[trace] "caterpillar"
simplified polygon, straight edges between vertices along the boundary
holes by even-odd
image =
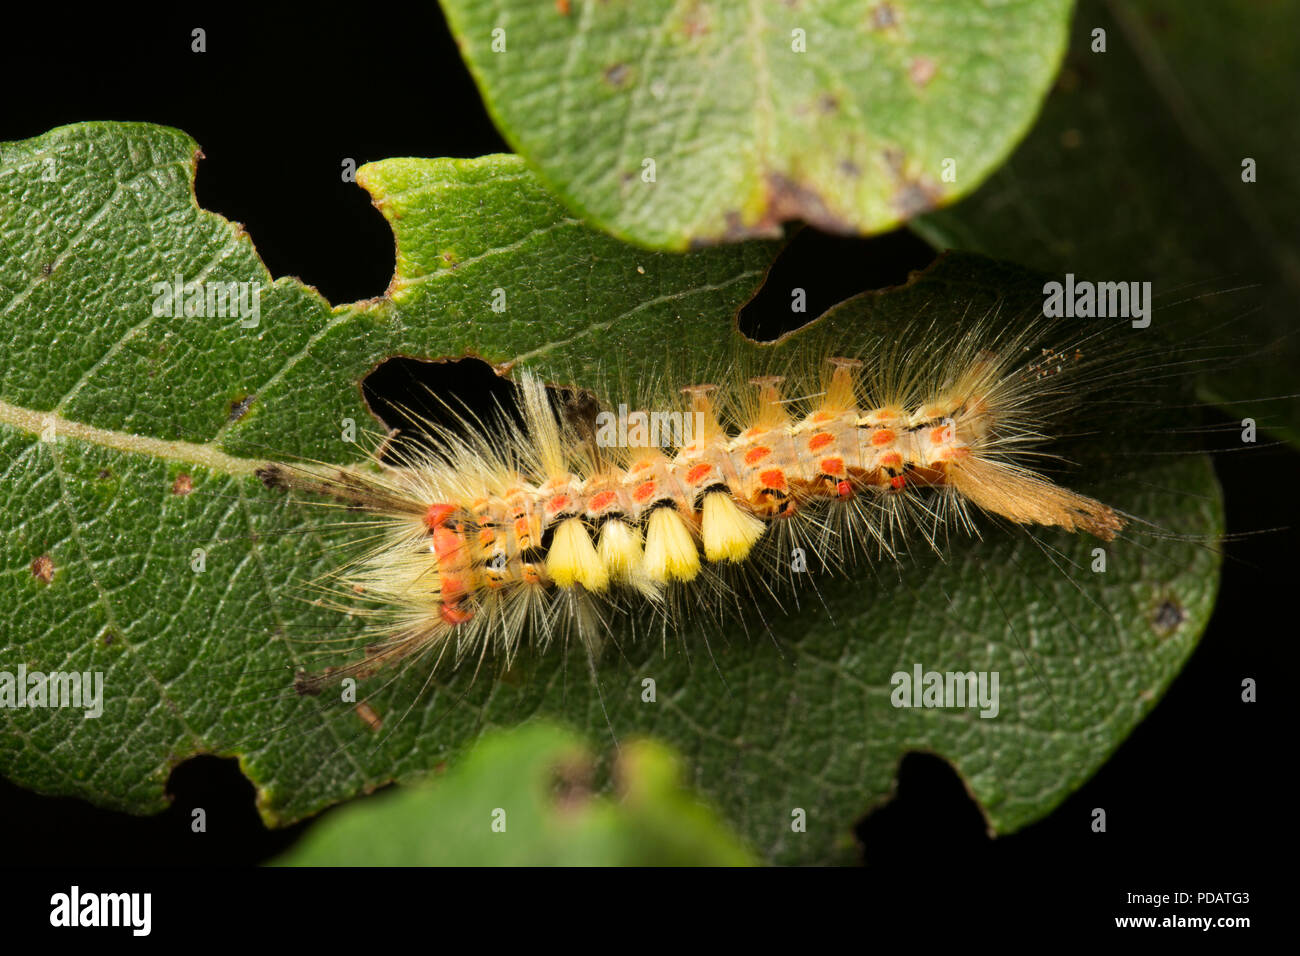
[[[655,396],[643,404],[600,399],[589,389],[569,387],[558,401],[540,378],[525,369],[519,377],[521,420],[456,411],[454,428],[416,418],[425,442],[390,434],[369,470],[268,462],[258,473],[268,487],[303,490],[369,513],[377,541],[339,570],[324,586],[339,607],[367,618],[364,655],[295,677],[297,693],[313,695],[341,677],[367,678],[403,662],[426,661],[430,669],[495,655],[507,669],[526,642],[543,651],[557,638],[577,638],[592,654],[623,625],[658,620],[666,631],[696,608],[744,607],[752,596],[806,586],[810,572],[842,572],[858,561],[892,560],[914,536],[938,551],[954,528],[977,534],[976,512],[1014,526],[1054,528],[1111,542],[1134,519],[1048,477],[1049,445],[1077,429],[1080,413],[1117,406],[1116,382],[1130,380],[1134,348],[1116,343],[1116,328],[1003,319],[993,313],[936,349],[921,345],[937,333],[933,322],[868,339],[854,354],[841,354],[817,338],[765,361],[729,360],[721,378],[666,382],[639,391]]]

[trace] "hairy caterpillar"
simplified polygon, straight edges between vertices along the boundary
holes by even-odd
[[[666,382],[641,391],[637,404],[572,389],[557,409],[538,377],[521,375],[522,424],[462,412],[455,428],[412,420],[430,437],[424,445],[395,436],[385,446],[383,467],[369,471],[271,463],[259,472],[265,484],[327,496],[373,515],[375,542],[323,584],[338,607],[368,619],[363,656],[296,677],[298,693],[313,694],[342,677],[365,678],[400,662],[482,662],[491,651],[506,667],[529,640],[543,651],[558,636],[575,637],[594,654],[610,634],[650,619],[671,630],[693,608],[743,607],[757,595],[802,587],[814,571],[838,571],[858,560],[892,559],[914,538],[937,551],[952,531],[973,532],[975,511],[1014,525],[1057,528],[1110,541],[1134,519],[1046,476],[1055,463],[1046,446],[1075,432],[1089,413],[1134,409],[1132,365],[1141,353],[1117,326],[1003,318],[993,312],[931,349],[938,326],[924,322],[869,340],[853,355],[840,355],[813,339],[758,368],[730,362],[721,379]],[[667,441],[652,441],[645,428],[659,420],[691,425]],[[1149,369],[1144,384],[1157,384],[1161,376]]]

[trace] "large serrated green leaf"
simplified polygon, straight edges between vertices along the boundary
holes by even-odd
[[[287,693],[301,638],[354,635],[357,623],[301,600],[297,587],[341,560],[322,548],[337,517],[261,487],[250,470],[269,453],[349,462],[357,452],[339,438],[344,418],[364,419],[356,382],[386,355],[479,355],[496,364],[513,360],[565,381],[600,367],[650,372],[669,350],[686,366],[717,359],[774,251],[753,243],[680,256],[638,252],[567,219],[516,159],[392,161],[364,167],[360,177],[396,230],[399,270],[388,297],[332,308],[294,280],[279,280],[263,294],[261,321],[151,318],[150,287],[161,276],[269,280],[239,228],[195,207],[191,189],[195,144],[181,133],[156,127],[89,123],[4,147],[0,183],[4,230],[1,309],[13,333],[0,380],[3,554],[0,662],[36,669],[106,671],[105,715],[92,721],[71,710],[13,710],[0,726],[0,770],[25,786],[143,813],[160,809],[169,767],[195,752],[238,754],[269,822],[287,822],[393,779],[409,779],[461,751],[485,729],[548,716],[576,725],[592,738],[650,732],[684,753],[695,785],[768,860],[843,860],[854,821],[887,794],[900,755],[919,747],[951,758],[999,832],[1041,817],[1091,774],[1157,700],[1194,646],[1214,601],[1218,556],[1194,542],[1163,538],[1112,544],[1108,573],[1063,575],[1057,565],[1087,568],[1096,542],[1055,533],[1036,541],[993,528],[983,541],[955,540],[943,561],[918,544],[901,564],[822,583],[796,613],[773,621],[773,639],[684,632],[683,645],[624,641],[600,660],[598,693],[580,653],[524,659],[504,677],[464,669],[434,682],[402,721],[426,676],[410,671],[372,701],[386,728],[375,736],[348,708]],[[1041,301],[1040,279],[975,257],[947,256],[908,286],[850,300],[808,332],[852,348],[869,330],[932,315],[956,320],[1002,302],[1010,316]],[[1203,459],[1160,457],[1140,482],[1100,482],[1094,490],[1122,508],[1184,534],[1213,539],[1222,524],[1217,486]],[[890,674],[915,664],[1001,672],[1000,717],[890,707]],[[32,574],[32,559],[49,554],[53,581]],[[42,182],[47,157],[59,173],[58,189]],[[656,702],[642,701],[644,679],[656,680]],[[791,829],[795,809],[807,812],[807,832]],[[492,312],[495,289],[506,290],[506,312]],[[193,571],[194,548],[206,550],[204,571]]]
[[[533,0],[442,0],[453,32],[502,134],[564,201],[588,219],[620,237],[654,248],[684,249],[693,243],[779,235],[782,221],[799,218],[830,230],[874,233],[968,193],[998,166],[1032,122],[1065,48],[1071,0],[901,2],[841,0],[789,3],[718,0],[544,3]]]

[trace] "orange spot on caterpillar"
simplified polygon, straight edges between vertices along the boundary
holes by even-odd
[[[905,476],[899,475],[890,478],[890,486],[895,490],[900,490],[905,487],[906,481]]]
[[[852,488],[850,482],[846,480],[837,481],[836,489],[838,497],[842,499],[846,499],[852,496]]]
[[[464,543],[462,536],[444,527],[439,527],[433,530],[433,551],[441,566],[443,562],[458,558],[463,551]]]
[[[754,466],[770,455],[771,449],[765,446],[758,446],[746,452],[743,459],[745,464],[749,466]]]
[[[462,608],[457,605],[447,604],[444,603],[440,608],[439,613],[442,620],[449,625],[454,626],[466,623],[474,617],[473,612]]]
[[[930,440],[934,445],[942,444],[948,441],[953,437],[949,426],[945,425],[933,429],[930,435]]]
[[[459,603],[468,592],[468,582],[463,575],[442,573],[439,580],[440,598],[443,606],[453,606]]]
[[[713,471],[713,465],[702,463],[696,465],[689,469],[685,477],[686,483],[690,485],[697,485],[707,477]]]
[[[649,499],[654,493],[656,488],[656,483],[654,480],[645,482],[636,488],[633,493],[634,499],[639,503],[643,503]]]
[[[831,433],[825,432],[819,432],[811,436],[808,442],[808,448],[810,452],[816,452],[821,450],[834,441],[834,437]]]
[[[441,528],[450,514],[455,510],[455,506],[448,504],[438,504],[436,503],[429,506],[424,517],[424,523],[430,530]]]
[[[552,514],[558,513],[565,508],[572,502],[568,495],[557,495],[550,500],[547,505],[547,511]]]
[[[895,433],[890,429],[882,429],[875,430],[871,437],[871,445],[878,447],[892,443],[896,437]]]
[[[844,460],[840,457],[823,458],[820,464],[820,468],[823,474],[834,476],[839,476],[844,474]]]
[[[172,486],[171,491],[173,494],[181,496],[189,494],[193,490],[192,477],[187,473],[181,473],[176,478]]]
[[[514,521],[514,532],[517,540],[521,548],[526,548],[531,546],[531,532],[530,523],[527,517],[517,517]]]
[[[779,490],[785,490],[786,486],[786,481],[784,473],[781,469],[774,468],[763,471],[759,476],[761,482],[764,487],[768,489]]]
[[[588,503],[588,511],[593,512],[598,512],[607,508],[616,501],[617,495],[614,491],[604,491],[598,493],[591,498]]]
[[[813,414],[810,420],[815,423],[823,423],[831,420],[835,417],[832,413],[825,411],[818,411]]]
[[[880,462],[882,466],[889,468],[897,468],[902,466],[902,457],[900,453],[892,452],[882,456]]]

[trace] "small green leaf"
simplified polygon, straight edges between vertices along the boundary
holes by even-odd
[[[592,677],[581,649],[525,656],[504,676],[490,663],[436,678],[411,668],[370,699],[384,726],[377,734],[345,703],[290,692],[305,641],[354,639],[360,622],[302,599],[301,585],[339,564],[348,513],[305,506],[251,477],[258,460],[299,455],[352,464],[359,452],[341,438],[344,419],[367,420],[356,383],[386,355],[480,355],[491,363],[521,362],[551,380],[591,384],[613,369],[636,377],[674,366],[693,371],[766,347],[738,340],[733,318],[772,260],[773,246],[754,242],[678,256],[634,250],[568,219],[517,159],[397,160],[363,167],[361,178],[397,232],[399,269],[390,296],[333,308],[295,280],[270,281],[241,229],[196,207],[191,190],[196,144],[179,132],[150,126],[87,123],[2,147],[0,305],[14,346],[0,360],[0,623],[0,670],[105,672],[104,715],[91,720],[75,709],[15,709],[0,724],[0,772],[27,787],[142,813],[160,810],[169,769],[197,752],[238,755],[269,823],[289,822],[393,780],[408,781],[466,750],[485,730],[546,716],[576,727],[591,739],[652,734],[684,755],[691,783],[765,859],[789,863],[851,859],[853,823],[887,796],[901,755],[919,748],[950,758],[1000,833],[1042,817],[1088,777],[1154,705],[1195,645],[1214,602],[1219,558],[1207,547],[1223,521],[1217,485],[1203,458],[1159,456],[1138,477],[1099,472],[1088,491],[1177,535],[1112,543],[1107,574],[1089,573],[1095,541],[1062,533],[1016,534],[985,524],[983,541],[954,534],[941,559],[915,540],[899,563],[866,568],[847,579],[823,578],[783,614],[750,615],[751,634],[686,627],[679,641],[633,640],[620,628]],[[937,349],[965,315],[1041,310],[1041,276],[972,256],[947,255],[907,286],[851,299],[777,348],[860,349],[873,333],[931,321]],[[1001,673],[1000,716],[890,706],[891,674],[921,664]],[[264,282],[260,321],[152,314],[155,282],[176,276]],[[55,160],[58,181],[43,181],[47,158]],[[492,311],[496,290],[506,290],[506,311]]]
[[[677,250],[702,242],[779,236],[782,221],[798,218],[832,231],[875,233],[969,193],[996,167],[1031,125],[1065,48],[1071,0],[1038,0],[993,4],[973,0],[773,3],[650,0],[556,4],[528,0],[442,0],[450,25],[499,129],[557,195],[585,218],[629,242]]]
[[[616,762],[618,800],[592,792],[594,765],[575,735],[548,724],[530,724],[512,731],[487,733],[454,769],[430,782],[359,802],[333,813],[277,862],[286,865],[594,865],[750,865],[754,858],[725,828],[714,813],[682,788],[680,760],[666,747],[648,739],[624,743]]]

